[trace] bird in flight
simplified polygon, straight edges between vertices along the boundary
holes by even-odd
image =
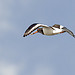
[[[44,35],[51,36],[52,35],[60,34],[66,32],[68,33],[75,38],[75,36],[72,31],[63,26],[58,24],[55,24],[53,26],[47,26],[48,25],[40,24],[40,23],[35,23],[29,26],[28,29],[25,32],[23,36],[24,37],[30,34],[32,35],[36,33],[40,33]],[[37,30],[37,31],[33,32],[34,30]],[[32,32],[33,32],[33,33]],[[32,33],[32,34],[31,34]]]

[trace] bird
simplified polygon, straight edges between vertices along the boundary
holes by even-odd
[[[63,33],[67,32],[68,33],[75,38],[75,37],[74,33],[70,30],[63,26],[58,24],[54,24],[53,26],[48,26],[44,24],[38,23],[34,23],[30,25],[25,32],[23,36],[24,37],[25,37],[30,34],[32,35],[36,33],[40,33],[44,35],[50,36]],[[35,30],[38,30],[34,32],[33,31]],[[32,33],[32,32],[33,32],[33,33]]]

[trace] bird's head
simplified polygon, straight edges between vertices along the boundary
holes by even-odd
[[[62,29],[64,26],[58,24],[56,24],[52,26],[54,27],[52,28]]]
[[[53,32],[55,33],[59,31],[61,33],[67,32],[68,33],[75,38],[75,36],[72,31],[61,25],[56,24],[54,25],[53,26],[53,27],[56,31]]]

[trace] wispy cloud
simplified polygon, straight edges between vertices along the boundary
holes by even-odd
[[[3,75],[18,75],[18,67],[16,65],[5,63],[7,62],[0,62],[0,74]]]
[[[0,38],[4,37],[9,33],[14,30],[14,29],[13,25],[10,25],[12,24],[6,21],[2,22],[4,21],[0,22]]]
[[[5,22],[0,22],[0,32],[3,31],[7,31],[12,29],[12,26],[9,22],[5,21],[7,22],[3,21]]]
[[[0,61],[0,75],[19,75],[19,74],[23,68],[23,63],[17,64],[13,64],[9,62],[4,61]]]
[[[22,15],[23,12],[22,10],[24,9],[27,8],[27,5],[30,5],[31,1],[30,0],[21,0],[21,1],[20,0],[17,3],[18,6],[16,6],[16,1],[15,0],[8,0],[6,1],[6,0],[3,1],[0,1],[0,38],[3,37],[6,35],[6,33],[13,31],[13,33],[18,33],[19,27],[16,27],[17,22],[15,20],[17,20],[17,17],[19,18],[20,16],[16,16],[17,14]],[[21,8],[21,9],[19,9],[19,11],[18,11],[18,8]],[[15,7],[16,7],[16,8]],[[21,9],[22,9],[22,10]],[[22,12],[21,12],[22,11]],[[15,16],[16,16],[16,17]],[[15,18],[16,18],[16,19]],[[14,19],[15,19],[15,20]]]
[[[0,35],[1,33],[0,37],[2,37],[7,33],[5,32],[10,32],[8,31],[12,30],[13,27],[11,21],[10,23],[10,19],[12,16],[11,8],[10,8],[13,3],[13,0],[6,0],[8,1],[3,0],[5,1],[0,1]]]

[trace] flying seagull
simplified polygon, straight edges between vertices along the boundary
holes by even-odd
[[[23,36],[24,37],[30,34],[32,35],[36,33],[40,33],[44,35],[51,36],[52,35],[60,34],[65,32],[69,33],[72,36],[75,38],[75,36],[72,31],[61,25],[63,25],[55,24],[53,26],[48,26],[43,24],[40,24],[40,23],[35,23],[29,26],[28,29],[25,32]],[[32,33],[34,30],[38,30],[34,32],[34,33]],[[32,34],[31,34],[32,33]]]

